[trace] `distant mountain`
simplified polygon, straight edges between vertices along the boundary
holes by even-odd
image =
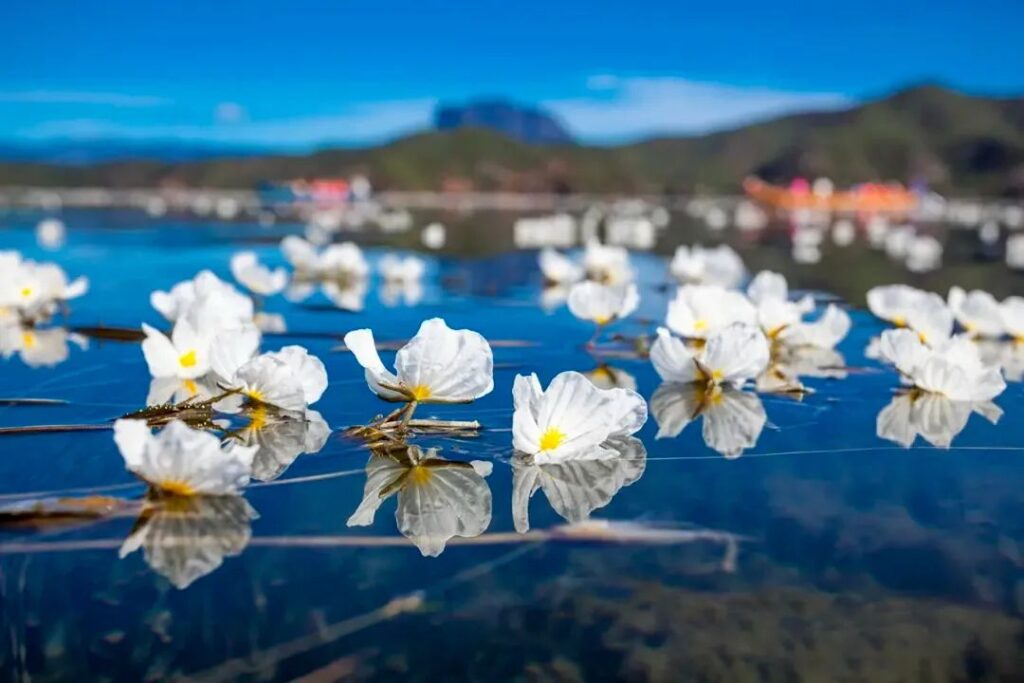
[[[571,144],[574,140],[567,130],[551,115],[539,109],[521,106],[502,100],[482,100],[459,106],[451,105],[442,105],[435,111],[435,126],[437,130],[448,131],[469,127],[484,128],[503,134],[517,141],[529,144],[547,145],[552,144]]]
[[[167,183],[249,188],[264,180],[366,173],[379,189],[434,190],[448,188],[519,191],[687,193],[699,189],[736,192],[744,176],[753,174],[783,182],[795,176],[827,175],[843,185],[869,180],[925,180],[937,190],[1024,197],[1024,98],[991,98],[970,96],[933,85],[908,89],[843,111],[801,114],[698,137],[654,139],[618,147],[596,147],[568,144],[527,144],[491,130],[470,127],[416,134],[375,148],[325,150],[302,156],[264,155],[176,162],[152,160],[107,162],[84,168],[26,163],[0,163],[0,184],[153,186]]]

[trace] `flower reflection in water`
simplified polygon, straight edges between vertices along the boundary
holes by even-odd
[[[909,390],[898,395],[879,413],[876,424],[877,436],[909,448],[919,436],[935,447],[949,448],[953,440],[966,426],[972,413],[976,413],[996,425],[1004,412],[992,402],[954,401],[940,394],[915,390]]]
[[[225,557],[237,556],[246,548],[251,536],[251,520],[258,518],[258,514],[245,499],[235,496],[160,496],[148,501],[131,532],[119,551],[119,556],[123,558],[141,548],[146,562],[152,569],[169,580],[177,589],[185,589],[198,579],[211,573],[221,565]]]
[[[84,350],[88,348],[88,339],[81,335],[73,333],[62,327],[35,328],[13,323],[9,324],[0,324],[0,354],[5,360],[17,355],[25,365],[34,368],[55,366],[67,360],[70,355],[69,342]]]
[[[436,557],[442,553],[448,540],[454,537],[475,537],[483,533],[490,524],[492,512],[492,495],[485,478],[492,472],[492,464],[481,461],[461,462],[444,459],[437,454],[437,449],[429,449],[425,452],[416,446],[404,446],[394,452],[375,451],[366,464],[367,479],[363,499],[347,522],[348,526],[367,526],[372,524],[377,510],[385,499],[397,494],[396,520],[399,531],[416,545],[424,556]]]
[[[659,427],[657,438],[670,438],[678,436],[689,423],[703,415],[703,437],[706,445],[728,458],[739,457],[745,449],[754,447],[766,423],[766,413],[760,398],[755,394],[739,390],[730,386],[716,386],[708,387],[701,382],[690,383],[663,383],[652,397],[650,405],[652,413]]]
[[[287,300],[293,303],[302,302],[311,297],[319,288],[325,297],[336,307],[343,310],[358,312],[363,310],[368,289],[368,284],[366,278],[338,278],[319,281],[295,279],[285,291],[284,295]]]
[[[801,377],[836,379],[844,379],[848,374],[844,357],[834,349],[809,346],[792,347],[783,345],[773,345],[770,364],[756,379],[756,388],[758,392],[803,394],[811,390],[803,384]]]
[[[634,375],[620,368],[617,368],[607,364],[602,364],[588,372],[583,373],[594,385],[600,389],[606,389],[621,388],[635,391],[637,388],[637,382]]]
[[[249,419],[249,423],[239,430],[230,434],[243,445],[258,447],[252,462],[252,477],[261,481],[269,481],[277,478],[303,453],[316,454],[324,447],[332,430],[318,412],[309,409],[303,413],[279,410],[264,404],[256,404],[247,408],[245,414]]]
[[[424,290],[422,283],[418,280],[388,280],[380,284],[379,295],[381,303],[388,307],[393,307],[401,305],[409,307],[418,305],[423,298]]]
[[[513,478],[512,510],[516,531],[523,533],[529,530],[529,501],[537,490],[542,490],[552,508],[569,523],[585,521],[594,510],[605,507],[621,489],[638,481],[644,473],[646,464],[646,449],[639,439],[629,436],[615,436],[601,444],[598,459],[589,459],[580,455],[559,463],[538,464],[532,456],[518,453],[512,458]]]

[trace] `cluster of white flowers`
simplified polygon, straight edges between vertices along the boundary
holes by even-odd
[[[936,351],[944,351],[956,340],[965,349],[969,344],[985,365],[1003,369],[1009,377],[1019,378],[1023,370],[1021,348],[1024,339],[1024,297],[1011,296],[1000,302],[989,293],[981,290],[966,291],[959,287],[951,288],[945,301],[940,295],[903,285],[889,285],[872,288],[867,295],[868,307],[875,316],[896,326],[911,331],[922,345]],[[881,340],[876,338],[870,344],[866,353],[871,358],[886,358],[881,348]]]
[[[302,411],[320,397],[327,385],[326,373],[321,362],[300,347],[289,346],[278,352],[257,355],[262,338],[254,314],[253,301],[209,271],[203,271],[192,280],[177,284],[168,292],[157,291],[152,294],[151,303],[165,318],[174,323],[170,337],[149,325],[142,325],[145,335],[142,350],[153,379],[148,400],[150,405],[193,398],[210,398],[227,389],[236,390],[253,401],[290,411]],[[269,278],[259,277],[264,283]]]

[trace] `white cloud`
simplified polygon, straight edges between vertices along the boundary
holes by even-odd
[[[94,105],[117,107],[138,108],[157,107],[173,105],[174,101],[168,98],[155,96],[105,92],[42,90],[41,90],[0,92],[0,102],[35,104],[61,104]]]
[[[357,105],[344,112],[332,115],[266,120],[240,120],[229,126],[182,124],[153,125],[129,124],[116,121],[78,118],[43,122],[19,131],[20,136],[30,139],[67,138],[74,139],[175,140],[246,145],[294,147],[298,148],[335,143],[371,144],[381,142],[402,134],[430,127],[435,99],[385,101]]]
[[[588,88],[596,92],[593,96],[543,102],[543,106],[559,117],[577,137],[585,140],[616,141],[659,135],[692,135],[726,129],[786,114],[811,110],[826,110],[843,108],[852,104],[850,99],[838,93],[810,93],[735,86],[667,77],[619,78],[606,73],[588,79]]]

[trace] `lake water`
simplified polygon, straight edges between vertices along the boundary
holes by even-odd
[[[750,268],[784,268],[793,284],[840,295],[849,302],[855,327],[838,348],[849,370],[845,379],[804,377],[814,392],[801,399],[768,394],[741,399],[763,408],[767,422],[740,457],[727,458],[705,442],[706,417],[659,439],[658,409],[638,436],[643,444],[618,466],[546,472],[567,497],[542,488],[529,500],[529,536],[514,531],[511,387],[516,374],[536,372],[544,385],[561,370],[593,371],[598,382],[632,383],[649,402],[660,387],[650,361],[632,356],[626,343],[606,342],[597,354],[583,346],[593,330],[560,307],[543,308],[535,252],[513,252],[507,233],[466,220],[452,236],[453,251],[432,256],[415,306],[371,280],[361,313],[339,311],[318,297],[297,305],[275,296],[266,307],[286,317],[290,334],[264,337],[264,351],[299,342],[325,362],[331,384],[316,408],[334,431],[319,451],[285,463],[269,462],[237,508],[213,511],[195,530],[196,551],[178,558],[118,550],[138,522],[128,513],[91,524],[0,530],[0,665],[5,680],[302,680],[1011,681],[1024,676],[1024,389],[1013,382],[996,401],[1003,414],[996,424],[974,413],[945,450],[918,438],[910,449],[876,435],[878,415],[895,400],[896,374],[864,356],[866,346],[885,326],[859,307],[867,285],[906,280],[943,292],[953,282],[1021,293],[1021,280],[1000,266],[976,260],[970,244],[941,272],[913,278],[866,249],[832,253],[816,266],[791,266],[783,246],[747,244],[740,249]],[[380,340],[407,340],[424,319],[437,316],[495,341],[495,391],[472,405],[421,408],[417,416],[482,422],[479,436],[420,436],[415,443],[438,447],[444,459],[494,463],[490,476],[469,478],[480,537],[453,540],[434,558],[397,531],[395,497],[384,501],[369,527],[346,526],[363,497],[369,451],[340,432],[390,409],[371,394],[353,357],[336,348],[346,330],[369,326]],[[0,244],[91,278],[89,294],[73,303],[69,326],[165,326],[148,296],[208,267],[227,280],[230,254],[251,247],[270,265],[284,263],[275,242],[301,227],[148,219],[138,212],[67,212],[68,244],[54,253],[35,245],[36,214],[3,216]],[[150,379],[139,345],[94,338],[70,342],[64,362],[34,367],[17,355],[0,362],[0,397],[61,399],[60,406],[0,406],[0,426],[102,424],[145,405]],[[70,491],[139,498],[144,489],[126,470],[108,430],[0,436],[0,504]],[[638,312],[612,329],[624,338],[652,332],[672,295],[663,255],[634,254],[642,297]],[[592,506],[592,518],[627,524],[604,540],[558,533],[566,515],[580,515]],[[937,409],[927,427],[936,433],[956,431],[964,416]],[[714,237],[672,227],[661,246]],[[371,245],[367,256],[374,264],[386,248]]]

